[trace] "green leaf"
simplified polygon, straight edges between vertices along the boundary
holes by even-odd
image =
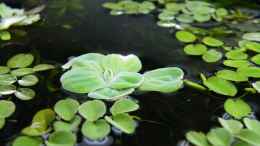
[[[11,68],[24,68],[29,66],[33,63],[34,59],[34,56],[32,54],[28,54],[22,53],[20,54],[18,54],[10,58],[7,63],[7,66]]]
[[[255,41],[260,42],[260,33],[258,32],[252,32],[250,33],[245,33],[242,37],[243,39],[251,41]]]
[[[8,95],[12,94],[16,92],[16,86],[12,85],[0,85],[0,95]]]
[[[4,74],[0,75],[0,85],[10,85],[16,82],[17,78],[14,76],[10,74]]]
[[[76,138],[75,134],[71,133],[72,132],[62,131],[58,131],[56,132],[55,132],[51,134],[50,135],[47,141],[46,140],[46,145],[49,146],[74,146],[76,143]]]
[[[43,145],[43,144],[42,140],[36,137],[22,136],[20,136],[16,138],[13,143],[12,146],[39,146]]]
[[[248,81],[248,77],[241,73],[230,70],[224,69],[225,70],[221,70],[216,73],[216,76],[223,79],[231,81],[239,82]]]
[[[176,38],[180,41],[186,43],[190,43],[195,41],[196,40],[196,36],[190,32],[186,31],[179,31],[177,32],[176,33]]]
[[[224,42],[221,41],[215,38],[211,37],[204,37],[202,41],[203,43],[211,47],[219,47],[224,45]]]
[[[0,100],[0,118],[2,119],[10,117],[15,111],[16,107],[14,103],[11,101],[4,100]]]
[[[225,60],[223,63],[225,66],[237,68],[250,66],[251,64],[249,61],[245,60]]]
[[[103,88],[98,90],[97,90],[93,92],[90,92],[88,95],[88,97],[95,99],[99,99],[103,100],[114,101],[124,97],[134,92],[136,90],[132,88],[123,90],[118,90],[110,88]]]
[[[92,91],[94,91],[105,86],[105,82],[102,77],[101,75],[94,71],[88,70],[84,68],[76,68],[68,71],[62,75],[61,80],[60,78],[63,88],[71,92],[78,93],[88,93]]]
[[[209,78],[207,80],[203,74],[201,75],[203,82],[203,83],[207,88],[208,86],[209,90],[213,91],[219,94],[229,96],[235,96],[237,94],[237,90],[235,85],[233,83],[218,77],[214,76],[213,76]]]
[[[80,106],[78,110],[81,116],[82,116],[89,121],[93,121],[92,122],[97,120],[102,117],[103,117],[106,112],[106,107],[105,103],[100,100],[91,100],[93,101],[88,101],[84,103],[81,105]]]
[[[79,105],[78,101],[77,101],[73,99],[63,99],[65,100],[61,100],[56,103],[54,107],[55,112],[60,116],[63,120],[70,121],[74,118],[78,110]]]
[[[210,50],[209,50],[203,54],[202,58],[205,62],[209,63],[213,63],[218,61],[221,60],[222,56],[223,56],[222,53],[213,49],[212,49]]]
[[[29,88],[18,88],[16,92],[14,93],[16,97],[22,100],[30,100],[34,98],[36,94],[35,91]]]
[[[260,53],[260,43],[252,42],[249,41],[245,43],[245,47],[249,50],[259,53]]]
[[[226,130],[223,128],[218,128],[214,129],[211,129],[209,133],[208,132],[207,137],[209,141],[212,145],[219,146],[230,146],[232,142],[233,139],[231,134]]]
[[[202,91],[207,90],[206,88],[198,83],[188,80],[184,80],[184,84],[192,88],[197,89]]]
[[[260,78],[260,68],[258,67],[248,66],[250,67],[244,67],[238,68],[237,72],[238,72],[248,77],[259,78]]]
[[[18,84],[22,86],[32,86],[36,85],[39,81],[38,77],[34,75],[27,75],[23,77],[19,80],[18,79]]]
[[[17,76],[18,77],[28,75],[34,73],[33,69],[31,68],[21,68],[13,70],[12,69],[11,73],[13,76]]]
[[[215,12],[218,17],[224,17],[228,15],[228,10],[224,8],[220,8],[216,9],[216,12]]]
[[[209,14],[205,14],[195,13],[194,15],[194,19],[199,22],[206,22],[211,20],[211,15]]]
[[[192,131],[190,133],[189,131],[186,135],[186,139],[194,145],[197,146],[210,146],[207,140],[207,138],[204,133]]]
[[[257,90],[258,93],[260,93],[260,81],[255,81],[257,82],[252,83],[253,88]]]
[[[115,102],[111,108],[110,111],[113,114],[111,115],[123,114],[121,113],[126,113],[138,110],[139,109],[139,105],[134,101],[130,99],[124,98],[122,99],[121,99]]]
[[[0,66],[0,76],[1,74],[5,74],[9,73],[10,69],[9,67],[4,66]]]
[[[252,62],[258,65],[260,65],[260,54],[256,54],[258,55],[253,56],[251,59]]]
[[[246,118],[243,120],[247,128],[252,131],[259,135],[260,135],[260,122],[259,121],[247,118]]]
[[[119,73],[114,77],[109,86],[112,88],[121,90],[122,89],[134,88],[138,87],[142,84],[143,80],[144,80],[142,75],[138,73],[130,72],[121,72]]]
[[[142,85],[141,85],[139,89],[142,91],[156,91],[166,93],[174,92],[181,88],[183,85],[183,79],[184,73],[180,68],[174,67],[169,67],[167,68],[161,68],[144,73],[144,81]]]
[[[46,71],[47,70],[54,69],[55,67],[55,66],[48,64],[40,64],[33,67],[33,69],[34,72]]]
[[[233,50],[228,52],[224,55],[229,59],[234,60],[243,60],[248,58],[248,55],[242,51],[238,50]]]
[[[227,99],[224,104],[224,108],[226,112],[237,119],[240,119],[249,115],[252,111],[251,107],[245,102],[241,99]]]
[[[6,122],[5,118],[0,118],[0,130],[5,126],[5,122]]]
[[[80,116],[75,116],[75,118],[69,123],[62,121],[55,121],[53,124],[54,131],[64,131],[73,132],[77,132],[82,120]]]
[[[11,39],[11,33],[7,31],[0,31],[0,39],[4,41],[12,40]]]
[[[260,135],[259,135],[252,131],[247,129],[242,129],[239,134],[236,135],[237,138],[243,141],[253,145],[254,146],[260,146]]]
[[[92,140],[101,140],[105,138],[110,132],[111,129],[110,126],[105,120],[101,119],[102,120],[99,120],[95,122],[86,121],[83,125],[81,131],[84,136]]]
[[[129,134],[133,134],[134,133],[136,128],[136,124],[132,117],[129,115],[125,113],[123,114],[119,114],[111,117],[107,116],[105,116],[106,121],[110,123],[111,124],[125,133]]]
[[[242,128],[243,128],[243,124],[240,122],[236,120],[227,120],[220,118],[218,119],[220,123],[223,127],[224,128],[228,131],[233,134],[235,134],[239,133]]]
[[[203,55],[206,51],[207,53],[207,47],[205,45],[201,44],[197,44],[193,45],[194,44],[188,44],[190,45],[186,45],[184,48],[184,52],[188,55],[193,55],[197,56],[198,55]]]
[[[194,22],[194,18],[190,15],[188,14],[182,14],[178,15],[176,19],[180,22],[185,23],[190,23]]]

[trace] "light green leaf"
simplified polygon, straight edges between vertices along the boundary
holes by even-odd
[[[138,110],[139,109],[139,105],[134,101],[130,99],[124,98],[122,99],[121,99],[115,102],[111,108],[110,109],[110,113],[111,111],[112,115],[123,114],[121,113],[126,113]]]
[[[202,14],[198,13],[195,13],[194,15],[194,19],[199,22],[206,22],[211,20],[211,15],[206,13],[200,13]]]
[[[246,118],[243,120],[247,128],[252,131],[259,135],[260,135],[260,122],[259,121],[247,118]]]
[[[259,135],[252,131],[247,129],[242,129],[239,134],[236,135],[237,138],[254,146],[260,146],[260,135]]]
[[[224,17],[228,15],[228,10],[224,8],[220,8],[216,9],[216,15],[219,17]]]
[[[35,91],[29,88],[18,88],[16,92],[14,93],[16,97],[22,100],[30,100],[34,98],[36,94]]]
[[[176,19],[180,22],[185,23],[190,23],[194,22],[194,18],[190,15],[188,14],[182,14],[178,15]]]
[[[75,116],[75,118],[69,123],[62,121],[55,121],[53,124],[54,131],[64,131],[73,132],[77,132],[82,120],[80,116]]]
[[[226,112],[237,119],[240,119],[249,115],[252,111],[251,107],[245,102],[241,99],[227,99],[224,104],[224,108]]]
[[[225,60],[223,63],[225,66],[237,68],[250,66],[251,64],[249,61],[245,60]]]
[[[7,41],[11,39],[11,33],[7,31],[0,31],[0,39],[4,41]]]
[[[91,100],[93,101],[88,101],[84,103],[81,105],[80,106],[78,110],[81,116],[82,116],[89,121],[93,121],[92,122],[97,120],[102,117],[103,117],[106,112],[106,106],[104,102],[100,100]]]
[[[16,92],[16,86],[12,85],[0,85],[0,95],[8,95],[12,94]]]
[[[144,73],[144,81],[142,85],[141,85],[139,89],[142,91],[156,91],[166,93],[168,93],[176,91],[182,87],[183,85],[183,79],[184,73],[180,68],[174,67],[170,67],[166,68],[161,68]]]
[[[211,77],[207,79],[206,78],[202,73],[201,75],[201,79],[202,77],[203,83],[204,85],[209,88],[209,90],[216,92],[216,93],[228,96],[235,96],[237,94],[237,90],[235,85],[233,83],[218,77],[214,76]]]
[[[189,44],[188,46],[187,44],[184,48],[184,52],[188,55],[203,55],[206,51],[207,53],[207,47],[205,45],[201,44],[197,44],[193,45],[194,44]]]
[[[18,84],[22,86],[32,86],[36,85],[39,81],[38,77],[34,75],[27,75],[23,77],[19,80],[18,79]]]
[[[142,75],[138,73],[130,72],[121,72],[119,73],[114,77],[109,86],[114,89],[119,89],[119,90],[123,89],[134,88],[138,87],[142,84],[143,80],[144,80]]]
[[[47,138],[49,139],[45,142],[47,146],[74,146],[76,143],[76,135],[70,132],[64,131],[58,131],[53,133]]]
[[[204,90],[208,90],[206,88],[198,83],[188,80],[184,80],[184,84],[192,88],[204,91]]]
[[[22,54],[18,54],[10,58],[7,63],[7,66],[11,68],[24,68],[30,66],[33,62],[34,60],[34,56],[32,54],[28,54],[20,53]]]
[[[34,72],[32,68],[20,68],[18,69],[12,70],[11,73],[13,76],[17,76],[18,77],[27,75],[35,73]]]
[[[237,72],[238,72],[248,77],[259,78],[260,78],[260,68],[259,67],[255,67],[251,66],[253,67],[244,67],[238,68]]]
[[[16,138],[13,143],[12,146],[42,146],[43,144],[42,140],[36,137],[22,136],[20,136]]]
[[[93,92],[90,92],[88,95],[88,97],[95,99],[99,99],[111,101],[114,101],[124,97],[134,92],[136,90],[132,88],[123,90],[118,90],[110,88],[103,88],[98,90],[97,90]]]
[[[1,74],[5,74],[9,73],[10,69],[9,67],[4,66],[0,66],[0,76]]]
[[[222,56],[223,56],[222,53],[213,49],[212,49],[210,50],[209,50],[203,54],[202,58],[205,62],[209,63],[213,63],[218,61],[221,60]]]
[[[260,81],[255,81],[257,82],[252,83],[253,88],[256,89],[257,92],[260,93]]]
[[[78,101],[77,101],[73,99],[63,99],[65,100],[61,100],[56,103],[54,107],[55,112],[60,116],[63,120],[70,121],[74,118],[78,110],[79,105]]]
[[[260,53],[260,43],[247,41],[246,43],[245,41],[245,47],[249,50],[259,53]]]
[[[101,119],[102,120],[99,120],[95,122],[86,121],[83,125],[81,131],[84,136],[92,140],[101,140],[105,138],[110,132],[111,129],[110,126],[105,120]]]
[[[10,74],[3,74],[1,75],[0,73],[0,85],[10,85],[16,82],[17,78],[14,76]]]
[[[252,32],[250,33],[245,33],[242,37],[243,39],[251,41],[255,41],[260,42],[260,33],[258,32]]]
[[[258,55],[253,56],[251,59],[252,62],[258,65],[260,65],[260,54],[256,54]]]
[[[243,124],[240,122],[236,120],[227,120],[220,118],[218,119],[220,123],[223,127],[224,128],[228,131],[233,134],[235,134],[239,133],[242,128],[243,128]]]
[[[241,73],[230,70],[224,69],[225,70],[221,70],[216,73],[216,76],[223,79],[231,81],[239,82],[248,81],[248,77]]]
[[[6,122],[5,118],[0,118],[0,130],[5,126],[5,122]]]
[[[0,100],[0,118],[2,119],[10,117],[15,111],[16,107],[14,103],[11,101],[4,100]]]
[[[238,50],[233,50],[228,52],[224,55],[229,59],[234,60],[243,60],[248,58],[248,55],[242,51]]]
[[[211,37],[204,37],[202,41],[203,43],[211,47],[219,47],[224,45],[224,42],[221,41],[215,38]]]
[[[46,71],[47,70],[54,69],[55,67],[55,66],[48,64],[40,64],[33,67],[33,69],[34,72]]]
[[[110,123],[111,124],[125,133],[129,134],[133,134],[134,133],[136,128],[136,124],[132,117],[129,115],[125,113],[123,114],[119,114],[112,117],[107,116],[105,117],[106,121]]]
[[[214,129],[211,129],[209,133],[208,132],[207,137],[209,141],[212,145],[219,146],[230,146],[232,142],[233,139],[231,134],[226,130],[223,128],[218,128]]]
[[[207,138],[205,134],[200,132],[190,131],[192,132],[188,132],[186,135],[186,139],[194,145],[197,146],[210,146],[207,140]]]
[[[196,36],[190,32],[186,31],[179,31],[177,32],[176,33],[176,38],[180,41],[186,43],[190,43],[195,41],[196,40]]]

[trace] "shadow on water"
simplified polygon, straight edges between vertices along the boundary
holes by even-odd
[[[0,59],[1,65],[10,56],[18,52],[27,52],[35,50],[40,54],[42,58],[60,63],[66,62],[68,57],[91,52],[106,53],[135,54],[140,57],[143,63],[143,72],[147,70],[154,69],[159,67],[176,66],[183,68],[186,73],[186,78],[193,79],[198,79],[198,74],[202,72],[207,73],[212,72],[216,70],[216,64],[207,64],[198,59],[187,56],[183,53],[181,44],[176,41],[173,35],[168,29],[160,28],[156,24],[153,16],[110,16],[100,5],[107,0],[99,0],[95,1],[83,1],[84,8],[84,12],[67,12],[65,16],[60,17],[47,11],[43,13],[44,21],[27,29],[28,33],[26,38],[19,40],[14,40],[15,43],[8,45],[1,49]],[[141,106],[141,110],[137,113],[142,119],[136,133],[131,136],[124,135],[117,140],[114,145],[119,146],[175,146],[178,141],[184,138],[185,132],[192,129],[206,131],[216,122],[215,118],[223,113],[223,108],[218,106],[223,105],[224,98],[211,96],[206,93],[203,93],[186,88],[177,93],[165,95],[156,93],[138,94],[133,96],[140,101]],[[61,95],[58,93],[51,93],[46,90],[44,86],[39,85],[39,91],[36,99],[30,102],[22,102],[15,100],[18,106],[17,111],[11,119],[15,119],[20,122],[9,122],[5,129],[1,131],[0,140],[1,144],[10,139],[13,135],[18,133],[22,128],[30,123],[31,118],[37,110],[52,106]],[[73,24],[71,29],[67,29],[66,25],[70,25]],[[256,99],[252,97],[253,104]]]

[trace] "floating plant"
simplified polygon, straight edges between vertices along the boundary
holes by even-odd
[[[4,126],[6,122],[7,117],[8,118],[14,113],[16,108],[15,104],[11,101],[5,100],[0,100],[0,128],[1,130]]]

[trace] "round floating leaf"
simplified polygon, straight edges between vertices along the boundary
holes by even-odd
[[[193,144],[197,146],[210,146],[207,140],[207,137],[205,136],[206,135],[200,132],[190,131],[192,132],[188,132],[186,135],[186,139]]]
[[[260,81],[255,81],[257,82],[252,83],[253,88],[257,90],[258,93],[260,93]]]
[[[236,120],[227,120],[220,118],[219,117],[219,121],[223,127],[224,128],[228,131],[233,134],[235,134],[239,133],[242,128],[243,128],[243,124],[240,122]]]
[[[88,95],[88,97],[96,99],[100,99],[105,100],[114,101],[124,97],[134,92],[136,90],[133,88],[123,90],[119,90],[110,88],[103,88],[98,90],[97,90],[93,92],[90,92]]]
[[[16,138],[13,143],[12,146],[42,146],[43,144],[42,140],[40,138],[34,137],[24,136],[20,136]]]
[[[9,73],[10,69],[9,67],[4,66],[0,66],[0,75],[3,74]]]
[[[223,69],[225,70],[221,70],[216,73],[217,78],[218,77],[226,80],[239,82],[248,81],[248,77],[243,74],[241,74],[241,73],[230,70],[229,70]]]
[[[251,59],[252,62],[258,65],[260,65],[260,54],[256,54],[258,55],[253,56]]]
[[[203,54],[202,58],[205,62],[210,63],[216,62],[220,60],[221,60],[222,56],[223,56],[222,53],[213,49],[209,50],[205,53]]]
[[[15,111],[16,107],[14,103],[10,101],[4,100],[0,100],[0,118],[2,119],[10,117]]]
[[[246,118],[243,120],[247,128],[252,131],[259,135],[260,135],[260,122],[259,121],[247,118]]]
[[[0,85],[10,85],[16,82],[17,78],[14,76],[10,74],[3,74],[1,75],[0,73]]]
[[[239,134],[236,135],[237,138],[254,146],[259,146],[260,142],[260,135],[259,135],[256,133],[250,130],[246,129],[242,129]]]
[[[178,31],[176,34],[176,38],[180,41],[186,43],[190,43],[195,41],[196,40],[196,36],[190,32],[186,31]]]
[[[86,121],[83,125],[81,131],[84,136],[92,140],[101,140],[105,138],[110,132],[111,129],[109,124],[104,120],[99,120],[95,122]]]
[[[174,67],[170,67],[166,68],[161,68],[147,72],[144,75],[144,81],[142,85],[140,86],[139,90],[146,91],[156,91],[166,93],[174,92],[181,88],[183,85],[183,79],[184,73],[180,68]]]
[[[205,45],[201,44],[197,44],[193,45],[194,44],[189,44],[188,46],[187,44],[184,48],[184,52],[188,55],[203,55],[206,51],[207,53],[207,47]]]
[[[251,33],[245,33],[242,38],[246,40],[253,41],[255,41],[260,42],[260,33],[258,32],[253,32]]]
[[[28,75],[34,73],[33,69],[31,68],[18,68],[20,69],[12,70],[11,73],[13,76],[21,77],[20,76]]]
[[[207,135],[207,137],[210,143],[217,146],[230,146],[233,140],[232,136],[228,131],[223,128],[218,128],[214,129],[210,130],[210,131]]]
[[[11,33],[7,31],[2,31],[1,30],[0,35],[1,40],[6,41],[10,40],[11,38]]]
[[[105,103],[99,100],[91,100],[93,101],[88,101],[86,102],[81,105],[80,106],[78,110],[81,116],[82,116],[89,121],[95,121],[102,117],[103,117],[106,112],[106,107]]]
[[[94,71],[88,70],[87,70],[84,68],[74,68],[76,69],[72,69],[63,74],[61,78],[61,81],[63,88],[71,92],[78,93],[88,93],[97,89],[104,87],[106,84],[101,75],[101,74],[98,73]]]
[[[240,119],[249,115],[252,111],[251,107],[245,102],[241,99],[227,99],[224,104],[224,108],[227,113],[234,117],[238,119]]]
[[[55,67],[55,66],[48,64],[40,64],[33,67],[33,69],[34,72],[46,71],[47,70],[54,69]]]
[[[20,88],[14,93],[16,97],[22,100],[30,100],[34,98],[36,94],[35,91],[29,88]]]
[[[130,72],[121,72],[119,73],[115,76],[110,84],[110,87],[114,89],[121,89],[119,90],[123,89],[134,88],[138,87],[142,84],[143,80],[144,80],[142,75],[138,73]]]
[[[119,114],[112,117],[106,116],[105,119],[111,124],[122,131],[128,134],[132,134],[134,133],[136,128],[136,124],[135,122],[131,116],[125,113],[123,114]]]
[[[176,19],[180,22],[185,23],[190,23],[194,22],[194,18],[190,15],[188,14],[182,14],[178,15]]]
[[[211,78],[206,79],[204,75],[200,75],[202,76],[203,83],[207,88],[208,86],[209,90],[216,92],[216,93],[228,96],[235,96],[237,92],[236,86],[233,83],[218,77],[214,76],[210,77]]]
[[[28,54],[20,53],[22,54],[18,54],[10,58],[7,63],[7,66],[11,68],[22,68],[30,66],[33,62],[34,60],[34,56],[32,54]]]
[[[244,67],[238,68],[237,72],[238,72],[248,77],[259,78],[260,78],[260,68],[259,67],[255,67],[251,66],[253,67]]]
[[[228,10],[224,8],[220,8],[216,9],[216,15],[219,17],[224,17],[228,15]]]
[[[194,18],[196,21],[201,22],[206,22],[211,20],[211,15],[209,14],[201,14],[197,13],[197,15],[195,12]]]
[[[249,61],[245,60],[225,60],[223,63],[225,66],[237,68],[250,66],[251,65]]]
[[[56,132],[55,132],[51,134],[50,135],[47,141],[46,140],[46,145],[49,146],[74,146],[76,143],[76,137],[73,133],[65,131],[58,131]]]
[[[67,121],[71,121],[75,116],[76,112],[77,113],[79,105],[78,101],[71,99],[63,99],[65,100],[61,100],[56,103],[54,109],[57,114],[63,119]]]
[[[5,125],[5,118],[0,118],[0,131]]]
[[[82,120],[80,116],[76,116],[72,121],[72,122],[69,123],[61,121],[56,121],[53,123],[53,127],[55,131],[64,131],[73,132],[77,132],[79,127],[79,124],[80,126]]]
[[[211,37],[204,37],[202,41],[203,43],[209,46],[214,47],[219,47],[224,45],[225,44],[221,41],[215,38]]]
[[[121,99],[115,102],[112,107],[111,106],[110,112],[114,115],[125,113],[126,113],[138,110],[139,109],[139,105],[134,101],[130,99],[124,98],[122,99]]]
[[[245,42],[245,47],[249,50],[259,53],[260,53],[260,43],[253,42],[247,41],[249,42]]]
[[[243,60],[248,58],[248,55],[242,51],[238,50],[232,50],[234,51],[230,51],[225,54],[225,55],[228,59],[235,60]]]
[[[24,86],[32,86],[36,85],[39,81],[38,77],[34,75],[27,75],[23,77],[19,80],[18,81],[19,85]]]
[[[12,85],[0,85],[0,95],[8,95],[12,94],[16,92],[16,86]]]
[[[164,11],[158,15],[158,18],[163,21],[170,21],[175,19],[175,15],[174,17],[175,13],[174,12],[168,11]]]

